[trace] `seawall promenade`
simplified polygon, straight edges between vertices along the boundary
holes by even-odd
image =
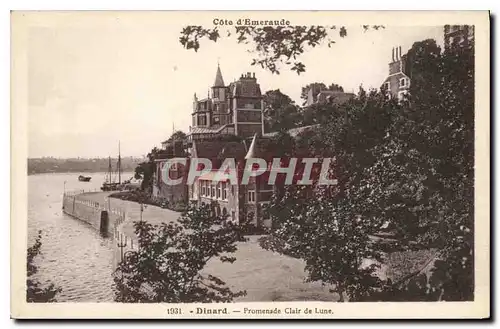
[[[112,207],[108,197],[112,192],[87,192],[83,191],[80,191],[64,193],[63,200],[63,212],[68,215],[72,216],[89,224],[103,234],[110,236],[114,234],[114,229],[118,226],[125,220],[126,214],[125,210],[119,207]]]
[[[222,263],[216,259],[211,260],[202,273],[215,275],[224,280],[233,290],[247,290],[247,295],[238,299],[238,301],[279,301],[310,300],[331,301],[336,299],[336,295],[329,292],[329,287],[317,282],[306,282],[303,261],[260,248],[258,241],[259,236],[249,236],[247,242],[238,243],[238,249],[234,255],[237,259],[234,264]],[[145,205],[141,214],[141,205],[135,202],[109,197],[112,192],[86,192],[80,191],[75,193],[66,193],[64,199],[65,213],[88,223],[98,231],[100,227],[100,211],[112,209],[109,216],[109,238],[113,239],[115,267],[128,250],[137,250],[138,246],[134,229],[134,222],[142,219],[154,225],[178,220],[180,213],[170,210],[150,205]],[[71,207],[75,204],[75,208]]]
[[[64,213],[87,223],[107,237],[113,239],[114,253],[114,265],[116,266],[128,250],[136,250],[138,245],[136,235],[134,231],[134,222],[138,221],[142,219],[152,224],[160,224],[163,222],[176,221],[179,217],[181,213],[149,205],[144,205],[141,212],[141,206],[139,203],[108,197],[115,192],[99,192],[79,190],[65,193],[63,199],[63,211]]]
[[[88,192],[81,190],[63,193],[63,212],[70,216],[87,223],[100,232],[104,236],[113,239],[113,264],[115,268],[121,259],[124,251],[134,248],[133,240],[121,231],[121,226],[127,217],[126,209],[117,205],[112,205],[112,201],[109,195],[113,192]]]

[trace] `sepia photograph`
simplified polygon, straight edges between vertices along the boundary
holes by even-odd
[[[490,317],[489,112],[489,12],[463,12],[237,12],[12,11],[11,16],[11,105],[12,119],[11,316],[15,318],[275,318],[486,318]]]

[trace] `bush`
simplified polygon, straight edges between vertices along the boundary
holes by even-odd
[[[241,240],[241,233],[237,226],[219,216],[214,216],[210,205],[198,207],[190,207],[182,216],[178,223],[169,222],[158,225],[153,225],[143,221],[133,223],[140,248],[136,251],[129,251],[114,274],[115,292],[115,300],[121,302],[172,303],[205,302],[231,302],[235,298],[245,295],[245,291],[231,291],[221,279],[203,271],[207,263],[212,259],[232,263],[237,260],[230,255],[236,251],[236,242]]]
[[[40,250],[42,245],[41,240],[41,235],[42,231],[39,231],[34,245],[28,248],[27,255],[27,302],[36,302],[41,303],[56,302],[56,295],[62,291],[62,289],[57,287],[52,283],[49,283],[47,287],[42,287],[42,284],[33,276],[38,272],[38,268],[35,263],[35,257],[41,254]]]

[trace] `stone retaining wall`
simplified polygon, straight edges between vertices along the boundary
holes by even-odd
[[[68,192],[63,195],[63,212],[68,215],[85,222],[91,225],[92,227],[113,240],[114,260],[115,268],[120,261],[123,248],[123,253],[130,250],[136,250],[137,248],[132,240],[120,231],[120,225],[126,220],[126,213],[123,209],[115,208],[109,208],[108,204],[96,202],[85,197],[93,192],[76,191],[78,192]]]

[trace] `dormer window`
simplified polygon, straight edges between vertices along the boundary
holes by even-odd
[[[399,84],[400,88],[408,88],[410,84],[410,80],[409,79],[405,77],[406,78],[401,78]]]

